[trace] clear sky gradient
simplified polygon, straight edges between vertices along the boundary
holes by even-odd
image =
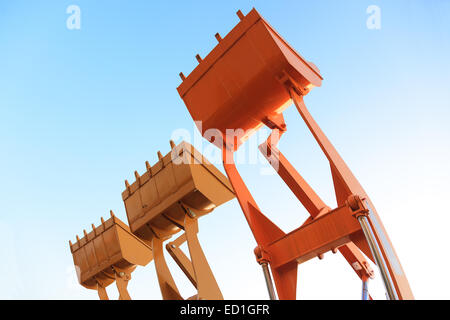
[[[312,91],[305,100],[311,112],[372,198],[391,238],[417,298],[450,298],[445,270],[450,261],[448,252],[450,133],[450,2],[445,0],[263,1],[0,1],[0,250],[1,298],[48,299],[97,299],[96,293],[85,289],[76,283],[68,242],[113,209],[118,217],[127,221],[121,196],[126,178],[134,182],[133,171],[144,172],[144,161],[156,162],[158,149],[164,154],[169,151],[169,140],[176,129],[186,129],[194,136],[193,121],[175,88],[180,84],[179,72],[190,73],[197,63],[195,55],[205,56],[216,44],[215,32],[225,36],[238,21],[235,12],[240,8],[245,14],[254,6],[297,51],[317,65],[324,77],[323,86]],[[253,256],[254,241],[237,202],[233,200],[200,220],[200,239],[226,299],[267,299],[263,276]],[[295,109],[291,107],[285,113],[288,130],[279,147],[329,206],[335,206],[329,166]],[[328,253],[323,260],[314,259],[299,267],[298,299],[360,299],[360,282],[341,256]],[[261,165],[240,165],[239,169],[263,212],[287,232],[299,226],[308,215],[277,175],[261,175]],[[128,290],[134,299],[161,299],[154,269],[151,265],[135,271]],[[68,30],[66,8],[73,3],[81,8],[81,30]],[[369,30],[366,25],[368,5],[377,5],[381,10],[381,30]],[[193,295],[193,289],[171,263],[183,296]],[[371,287],[374,297],[384,298],[379,274]],[[115,298],[117,289],[110,287],[109,294]]]

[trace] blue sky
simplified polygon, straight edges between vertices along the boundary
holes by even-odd
[[[195,135],[192,120],[176,90],[180,83],[179,72],[189,73],[197,64],[195,54],[205,55],[216,45],[215,32],[224,36],[239,21],[235,13],[240,8],[245,14],[254,6],[295,49],[318,66],[324,78],[322,87],[314,89],[305,100],[311,112],[371,196],[390,235],[417,298],[449,298],[440,275],[423,274],[423,270],[440,255],[440,266],[450,260],[446,252],[445,225],[450,219],[444,204],[448,197],[450,120],[450,3],[446,1],[368,0],[340,1],[98,1],[0,1],[0,236],[1,273],[11,274],[3,282],[0,298],[96,298],[95,294],[72,282],[72,260],[67,242],[113,209],[122,220],[127,221],[121,197],[124,179],[133,180],[133,170],[144,171],[144,161],[156,162],[156,151],[168,152],[171,135],[176,129],[185,128]],[[263,279],[252,253],[255,244],[236,201],[231,201],[200,222],[200,238],[226,298],[266,298]],[[294,108],[289,108],[285,114],[288,130],[279,147],[330,206],[335,205],[328,165]],[[323,261],[311,261],[299,267],[299,298],[359,298],[359,282],[341,257],[328,254]],[[277,176],[260,176],[262,165],[240,165],[240,171],[263,211],[286,231],[293,229],[307,217],[305,211]],[[129,292],[136,298],[160,298],[153,266],[137,270]],[[81,8],[81,30],[68,30],[66,8],[73,3]],[[378,5],[381,10],[381,30],[369,30],[366,26],[368,5]],[[183,279],[180,288],[186,295],[193,291]]]

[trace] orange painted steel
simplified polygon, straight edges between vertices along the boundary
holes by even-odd
[[[284,156],[276,146],[282,134],[285,132],[275,128],[269,136],[266,142],[260,145],[259,148],[262,153],[272,165],[277,164],[276,171],[291,190],[309,213],[311,217],[304,223],[304,225],[318,218],[331,211],[331,208],[328,207],[290,163]],[[336,247],[331,250],[334,254],[338,249],[357,274],[363,280],[374,277],[374,272],[358,248],[351,242],[338,248]]]
[[[280,299],[295,299],[297,283],[297,265],[317,255],[320,259],[326,251],[340,251],[362,280],[373,277],[373,271],[361,252],[374,261],[370,248],[357,217],[363,215],[367,217],[387,267],[399,299],[413,299],[413,295],[399,261],[379,217],[366,193],[333,146],[309,113],[302,99],[313,88],[321,85],[322,77],[317,67],[303,58],[253,9],[245,16],[239,11],[240,22],[224,38],[217,36],[219,43],[203,60],[197,55],[198,65],[187,78],[181,73],[182,83],[177,89],[202,134],[223,151],[224,168],[234,189],[242,210],[258,245],[255,251],[258,263],[269,263]],[[264,125],[274,131],[268,141],[260,147],[272,165],[276,166],[277,172],[312,216],[298,229],[286,234],[262,213],[238,172],[233,159],[234,153],[247,138]],[[293,101],[298,111],[327,158],[330,165],[338,207],[332,210],[324,203],[276,147],[280,134],[286,131],[283,112]]]
[[[104,222],[102,217],[102,222],[98,227],[92,226],[93,230],[89,233],[84,230],[84,237],[80,239],[77,235],[77,241],[73,244],[69,242],[79,282],[83,286],[89,289],[97,290],[101,300],[108,300],[108,296],[105,288],[115,281],[119,292],[119,300],[129,300],[130,298],[127,288],[128,282],[131,278],[131,274],[135,269],[137,265],[145,266],[152,260],[153,256],[151,248],[142,241],[132,234],[128,226],[116,217],[111,212],[111,218]]]
[[[188,299],[224,299],[201,247],[197,236],[198,230],[198,218],[210,213],[213,209],[235,197],[233,189],[228,179],[190,144],[183,142],[177,146],[171,141],[172,150],[165,156],[158,152],[159,161],[153,167],[146,163],[147,170],[142,176],[135,172],[136,181],[131,185],[126,181],[126,189],[122,194],[131,230],[135,234],[153,249],[156,271],[163,299],[170,300],[178,300],[182,298],[165,260],[163,249],[163,243],[177,233],[184,229],[184,233],[176,240],[167,244],[166,248],[175,261],[197,290],[198,294]],[[186,240],[189,249],[190,259],[178,248]]]
[[[290,97],[283,84],[277,79],[286,73],[307,92],[314,86],[320,86],[322,78],[314,64],[308,62],[293,50],[282,38],[259,14],[256,10],[252,10],[247,16],[243,17],[241,21],[199,64],[177,89],[185,103],[194,121],[202,121],[202,135],[210,128],[225,133],[227,129],[243,129],[250,134],[261,127],[266,118],[281,114],[286,107]],[[248,135],[244,135],[235,143],[235,148],[245,141]],[[222,147],[220,141],[213,141],[218,147]]]

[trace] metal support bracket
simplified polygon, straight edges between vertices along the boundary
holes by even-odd
[[[180,205],[186,213],[182,225],[185,232],[175,240],[166,244],[166,249],[177,264],[193,285],[197,289],[198,293],[189,299],[206,300],[222,300],[223,296],[211,270],[201,247],[197,236],[198,230],[198,218],[212,211],[213,210],[199,210],[181,202]],[[182,300],[181,296],[164,258],[162,249],[163,241],[155,236],[153,240],[153,249],[156,269],[163,299],[168,300]],[[179,248],[184,242],[187,242],[190,258]],[[182,221],[179,221],[180,226]]]
[[[119,292],[119,300],[131,300],[131,298],[129,294],[127,289],[128,283],[131,278],[131,274],[129,271],[116,267],[112,267],[114,268],[116,284],[117,287]]]

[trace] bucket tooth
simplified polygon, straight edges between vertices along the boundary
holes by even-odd
[[[134,171],[135,178],[137,183],[140,185],[141,183],[141,177],[138,172],[139,171]]]
[[[238,10],[236,13],[240,20],[243,20],[245,16],[243,14],[241,11],[242,10]]]

